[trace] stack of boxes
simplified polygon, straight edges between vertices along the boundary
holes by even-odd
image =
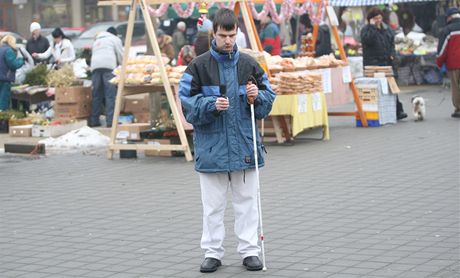
[[[55,118],[60,119],[70,120],[87,119],[90,115],[91,111],[91,107],[92,93],[90,87],[63,87],[55,89],[55,104],[54,106]]]
[[[362,102],[362,107],[365,113],[369,127],[378,127],[390,123],[397,123],[396,114],[396,95],[391,93],[388,87],[388,81],[384,78],[361,78],[356,80],[356,85],[359,97]],[[356,127],[362,127],[362,123],[358,114],[356,117]]]

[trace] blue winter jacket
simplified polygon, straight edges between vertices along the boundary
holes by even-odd
[[[271,110],[275,95],[263,70],[253,58],[246,54],[240,53],[235,45],[233,53],[218,53],[214,40],[211,49],[193,60],[186,70],[180,82],[179,93],[185,117],[194,127],[194,137],[195,167],[196,171],[206,173],[239,171],[255,167],[250,107],[247,101],[246,86],[248,80],[255,80],[260,91],[255,101],[255,118],[260,119],[265,118]],[[228,97],[230,105],[228,111],[216,111],[215,100],[224,93]],[[259,168],[264,165],[262,149],[259,132],[256,130]]]
[[[18,58],[14,50],[9,46],[5,44],[1,44],[0,47],[0,82],[15,82],[15,76],[16,70],[22,66],[24,62],[22,58]]]

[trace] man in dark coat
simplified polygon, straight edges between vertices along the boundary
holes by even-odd
[[[41,36],[41,28],[40,24],[36,22],[32,22],[30,26],[30,31],[32,35],[30,39],[27,41],[26,45],[26,49],[31,55],[34,53],[43,53],[47,51],[50,46],[49,41],[45,37]],[[38,58],[34,58],[34,62],[35,64],[45,61]]]
[[[396,54],[394,42],[394,33],[387,25],[382,22],[383,16],[383,12],[378,8],[374,7],[368,12],[367,19],[369,24],[365,25],[361,31],[361,40],[363,52],[363,66],[394,66],[393,64]],[[408,114],[404,113],[402,104],[399,100],[398,96],[396,95],[397,104],[396,111],[398,120],[406,118]],[[395,76],[397,73],[394,69]]]

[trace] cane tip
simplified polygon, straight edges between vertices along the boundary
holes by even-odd
[[[263,267],[263,269],[262,269],[264,272],[267,271],[267,267]]]

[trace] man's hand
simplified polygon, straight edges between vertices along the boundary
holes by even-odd
[[[372,25],[376,25],[376,20],[373,18],[372,17],[369,21],[370,24]]]
[[[224,97],[218,97],[215,104],[217,111],[221,111],[228,110],[229,106],[229,102],[228,98]]]
[[[32,57],[35,58],[39,57],[38,56],[38,54],[36,53],[32,53]]]
[[[248,103],[250,104],[254,104],[254,102],[258,95],[259,91],[257,86],[251,82],[250,82],[246,85],[247,95]]]

